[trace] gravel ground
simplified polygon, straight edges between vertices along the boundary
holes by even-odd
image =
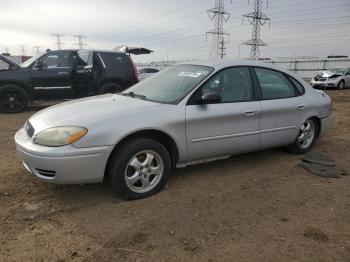
[[[350,261],[350,176],[344,176],[340,179],[327,179],[315,176],[296,165],[300,157],[288,153],[283,149],[276,149],[232,157],[226,160],[176,170],[165,190],[150,198],[136,201],[124,201],[114,194],[106,184],[63,186],[46,184],[28,174],[16,156],[13,138],[14,134],[32,114],[44,106],[40,105],[19,114],[0,114],[0,261]],[[350,90],[330,91],[336,116],[334,128],[317,142],[315,148],[327,153],[349,172],[350,168]]]

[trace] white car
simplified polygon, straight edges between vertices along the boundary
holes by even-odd
[[[154,74],[158,73],[160,70],[156,68],[152,68],[149,67],[145,68],[141,68],[138,72],[138,77],[139,81],[141,81],[153,75]]]
[[[333,88],[342,89],[350,87],[350,68],[332,68],[325,71],[319,73],[311,80],[310,84],[315,88],[324,88],[322,89]]]

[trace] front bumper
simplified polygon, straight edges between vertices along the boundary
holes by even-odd
[[[324,135],[332,126],[334,121],[335,116],[334,115],[330,115],[332,116],[326,117],[321,119],[321,125],[320,136]]]
[[[22,160],[25,167],[31,174],[47,182],[61,184],[78,184],[102,182],[104,175],[106,165],[110,154],[113,149],[113,146],[106,146],[90,148],[77,148],[72,145],[69,145],[61,147],[47,147],[38,145],[33,143],[31,138],[27,134],[24,128],[22,128],[15,134],[15,141],[18,154]]]
[[[337,86],[337,83],[335,82],[322,81],[318,81],[312,80],[309,84],[315,88],[325,88],[330,87],[328,88],[333,88]]]

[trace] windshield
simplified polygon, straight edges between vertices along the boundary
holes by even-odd
[[[206,66],[192,65],[175,65],[177,66],[172,66],[137,84],[128,89],[123,92],[124,95],[130,93],[135,95],[142,96],[146,100],[163,103],[176,103],[191,91],[209,75],[214,69]]]
[[[327,71],[329,71],[333,73],[344,74],[346,70],[346,68],[331,68]]]
[[[31,64],[36,60],[41,57],[44,53],[39,53],[41,54],[38,54],[32,57],[21,64],[20,66],[24,68],[25,67],[31,66],[29,65]]]

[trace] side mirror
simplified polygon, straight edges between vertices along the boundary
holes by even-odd
[[[37,60],[34,65],[34,69],[35,68],[39,70],[43,70],[43,66],[44,68],[43,63],[44,62]]]
[[[220,95],[216,92],[209,92],[202,95],[202,99],[201,99],[203,104],[213,103],[217,103],[221,101],[221,99]]]

